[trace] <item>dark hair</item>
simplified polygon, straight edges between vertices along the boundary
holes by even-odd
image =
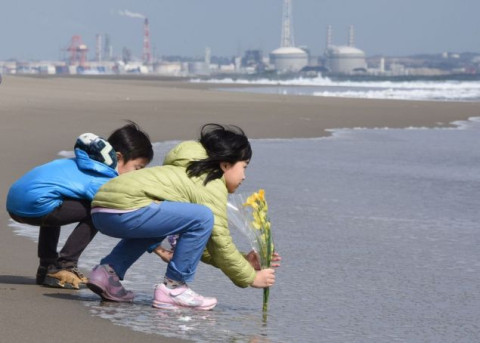
[[[132,121],[128,121],[128,124],[116,130],[109,136],[108,141],[117,152],[121,153],[124,161],[125,162],[139,158],[146,158],[150,162],[153,158],[153,149],[148,134],[142,131],[138,125]]]
[[[207,176],[204,183],[205,185],[209,182],[223,176],[223,172],[220,166],[220,162],[228,162],[234,164],[240,161],[249,161],[252,156],[252,150],[247,137],[241,128],[232,125],[226,126],[218,124],[205,124],[201,130],[201,135],[199,141],[206,150],[208,157],[205,159],[191,162],[187,168],[188,177],[199,176],[207,172]]]

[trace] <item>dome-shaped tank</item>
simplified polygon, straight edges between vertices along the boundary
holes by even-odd
[[[327,50],[325,54],[326,58],[327,67],[332,73],[336,73],[349,74],[359,70],[366,70],[367,66],[365,58],[365,53],[361,50],[351,46],[330,46]]]
[[[272,51],[270,54],[270,61],[274,66],[277,71],[282,72],[297,72],[299,71],[308,64],[308,54],[303,50],[298,48],[292,47],[282,47]]]

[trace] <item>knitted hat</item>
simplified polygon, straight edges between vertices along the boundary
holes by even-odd
[[[97,161],[102,163],[114,169],[115,169],[117,165],[117,161],[116,152],[108,141],[92,133],[84,133],[77,138],[74,148],[79,149],[87,153],[90,158]]]

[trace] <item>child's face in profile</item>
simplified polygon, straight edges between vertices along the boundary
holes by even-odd
[[[125,162],[123,158],[120,153],[120,156],[117,155],[118,161],[117,166],[117,170],[119,175],[132,171],[145,168],[145,166],[149,163],[148,159],[142,157]]]
[[[223,171],[227,189],[229,193],[234,193],[235,191],[240,185],[245,178],[245,171],[248,165],[248,161],[239,161],[234,164],[227,162],[222,162],[221,167]]]

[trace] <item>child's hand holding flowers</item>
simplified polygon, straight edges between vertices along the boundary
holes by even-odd
[[[275,282],[275,270],[271,267],[278,267],[281,259],[280,255],[274,252],[274,246],[271,231],[271,225],[268,213],[268,208],[263,189],[257,192],[252,194],[244,201],[242,196],[237,196],[228,204],[229,218],[230,223],[241,231],[250,240],[253,250],[245,256],[247,260],[257,272],[251,287],[264,288],[264,297],[263,310],[266,311],[268,307],[269,289]]]
[[[260,257],[258,253],[254,250],[251,250],[245,257],[255,270],[261,270],[261,266]],[[273,252],[272,258],[271,262],[280,262],[281,261],[281,257],[277,252]],[[280,263],[271,263],[271,267],[275,268],[280,267]]]

